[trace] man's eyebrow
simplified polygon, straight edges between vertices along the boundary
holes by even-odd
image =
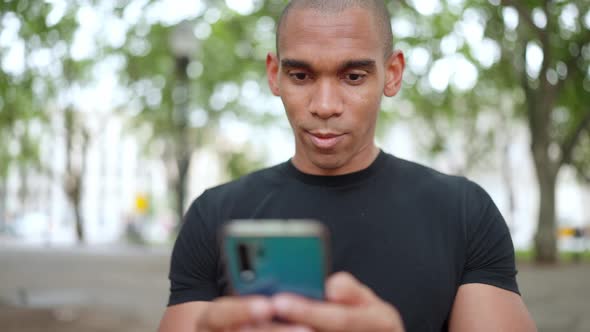
[[[376,67],[376,61],[369,59],[360,59],[358,60],[350,60],[345,62],[339,66],[339,71],[343,71],[349,69],[359,68],[363,68],[372,69]],[[305,61],[292,59],[284,59],[280,61],[283,68],[297,68],[309,70],[313,68],[311,64]]]
[[[340,71],[357,68],[365,68],[372,69],[376,67],[376,61],[369,59],[361,59],[359,60],[351,60],[346,62],[339,67]]]
[[[308,70],[312,68],[311,64],[308,63],[304,61],[291,59],[285,59],[281,60],[281,66],[285,68],[295,68],[308,69]]]

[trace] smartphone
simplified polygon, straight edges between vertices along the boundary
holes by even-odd
[[[324,299],[324,285],[325,279],[328,274],[328,233],[325,227],[320,222],[309,220],[236,220],[229,223],[224,227],[222,245],[230,286],[234,294],[241,295],[251,295],[255,294],[270,296],[277,293],[293,293],[314,299],[320,300]]]

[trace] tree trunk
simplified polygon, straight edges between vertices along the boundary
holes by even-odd
[[[538,87],[532,86],[524,71],[522,83],[527,97],[526,101],[531,137],[531,146],[536,172],[539,191],[538,227],[535,236],[535,259],[537,263],[556,263],[558,257],[557,253],[556,224],[556,179],[562,164],[557,156],[551,156],[550,148],[557,143],[551,137],[551,119],[557,98],[557,87],[549,83],[545,76],[552,61],[552,53],[549,46],[548,35],[542,34],[542,40],[544,58],[538,80]]]
[[[82,244],[85,240],[85,234],[82,210],[83,177],[85,173],[86,163],[86,154],[89,141],[89,133],[78,118],[74,110],[66,109],[64,115],[65,119],[66,155],[66,168],[65,189],[68,200],[72,206],[75,218],[75,226],[78,242]]]
[[[79,243],[79,244],[83,244],[85,240],[85,234],[83,224],[83,220],[81,210],[80,208],[80,204],[76,204],[74,207],[75,218],[76,226],[76,233]]]
[[[532,119],[531,126],[532,153],[534,161],[537,178],[539,193],[538,225],[537,232],[535,236],[535,259],[537,263],[557,263],[556,217],[556,182],[558,173],[561,166],[560,162],[551,156],[550,152],[551,142],[549,130],[550,117],[554,102],[554,93],[549,86],[546,80],[542,79],[540,89],[535,92],[536,98],[528,101],[529,105],[529,113]]]
[[[83,174],[78,172],[74,170],[69,170],[66,176],[66,182],[65,187],[66,191],[66,195],[70,204],[72,208],[75,220],[75,227],[78,243],[84,243],[85,239],[84,223],[81,210],[81,200],[82,185],[81,183]]]
[[[511,232],[514,232],[516,228],[514,215],[516,209],[516,205],[514,189],[514,183],[512,175],[512,169],[510,157],[510,142],[511,138],[510,136],[504,141],[502,151],[502,178],[507,197],[508,207],[507,223]]]
[[[20,186],[18,192],[18,197],[20,204],[20,208],[23,213],[28,210],[28,198],[29,194],[28,187],[28,173],[27,166],[25,165],[20,165],[19,170],[20,182]]]
[[[5,230],[7,226],[7,222],[6,217],[7,219],[6,206],[6,182],[5,180],[0,178],[0,231],[4,231]]]
[[[538,164],[537,162],[536,167],[539,186],[539,203],[538,228],[535,237],[535,258],[538,263],[555,263],[557,260],[556,222],[556,186],[557,172],[554,172],[547,167],[546,164]]]

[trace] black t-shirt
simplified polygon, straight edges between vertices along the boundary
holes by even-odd
[[[192,301],[207,301],[228,293],[228,284],[223,265],[220,259],[219,231],[224,223],[232,219],[267,218],[301,218],[316,219],[324,222],[331,234],[332,271],[348,271],[373,290],[379,297],[395,306],[399,310],[408,331],[447,331],[447,322],[458,287],[468,283],[488,284],[518,293],[513,244],[506,224],[494,203],[482,188],[465,178],[445,175],[428,168],[382,152],[368,168],[358,172],[339,176],[316,176],[302,173],[289,162],[256,172],[235,181],[207,190],[191,205],[173,250],[170,273],[171,287],[169,305]]]

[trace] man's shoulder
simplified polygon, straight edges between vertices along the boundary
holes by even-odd
[[[420,198],[433,201],[444,202],[440,207],[445,207],[459,206],[466,211],[477,215],[482,214],[491,207],[496,208],[492,198],[486,190],[481,185],[470,179],[464,176],[447,174],[426,166],[410,161],[396,158],[397,170],[406,188],[412,188],[408,191],[415,193]]]
[[[389,172],[393,174],[393,181],[390,181],[394,191],[403,191],[407,197],[413,197],[418,200],[422,200],[434,202],[442,202],[441,206],[470,206],[474,208],[481,207],[483,208],[492,203],[492,199],[485,189],[472,180],[464,176],[448,174],[439,171],[427,166],[411,161],[392,156],[391,155]]]
[[[449,189],[452,187],[458,188],[463,186],[472,184],[472,182],[463,176],[455,175],[444,173],[433,168],[416,162],[389,155],[390,163],[390,171],[395,175],[398,180],[417,187],[428,187]]]

